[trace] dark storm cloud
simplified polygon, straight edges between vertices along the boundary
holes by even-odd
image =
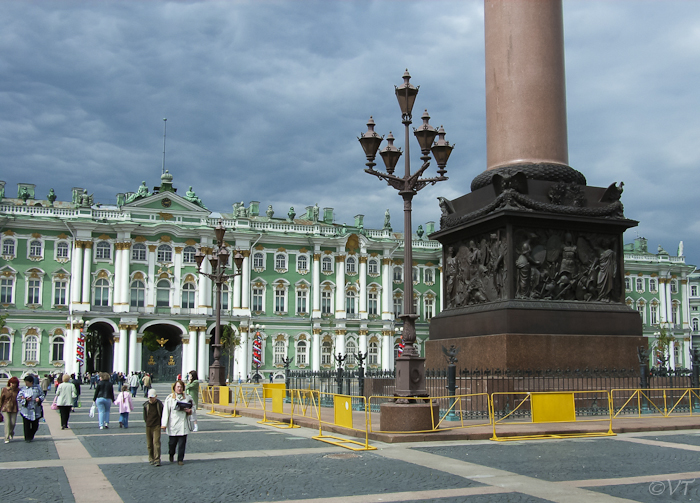
[[[100,202],[113,205],[116,193],[136,189],[142,180],[157,186],[162,164],[163,118],[167,117],[167,166],[181,192],[191,185],[212,211],[228,212],[235,201],[259,200],[263,208],[272,203],[277,215],[315,203],[336,208],[336,221],[351,223],[355,214],[366,214],[366,226],[380,227],[385,209],[391,209],[394,228],[400,231],[402,204],[395,190],[362,172],[365,160],[357,140],[371,114],[381,135],[392,131],[403,148],[403,129],[393,91],[407,67],[421,88],[414,111],[414,126],[426,107],[436,128],[443,123],[449,141],[457,145],[448,165],[449,181],[423,190],[414,200],[414,225],[439,218],[436,196],[457,197],[469,191],[471,179],[485,168],[483,9],[481,1],[286,1],[234,2],[0,2],[0,163],[9,196],[17,182],[36,183],[39,196],[54,187],[61,198],[68,199],[71,186],[85,186]],[[564,2],[570,161],[596,186],[624,180],[626,215],[641,221],[639,233],[671,250],[683,239],[690,259],[700,258],[700,222],[692,212],[692,174],[700,159],[697,85],[700,54],[700,5],[693,2],[587,2]],[[418,164],[417,144],[411,145],[414,167]]]

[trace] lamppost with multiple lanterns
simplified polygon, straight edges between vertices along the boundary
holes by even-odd
[[[409,126],[412,122],[412,110],[419,88],[410,84],[410,75],[407,69],[403,76],[404,83],[394,89],[402,114],[402,122],[405,127],[405,170],[403,178],[393,174],[396,165],[403,152],[393,144],[394,138],[390,131],[387,137],[388,144],[380,153],[386,168],[386,173],[374,170],[376,154],[384,137],[374,131],[375,123],[371,116],[368,122],[368,130],[359,139],[367,159],[365,172],[384,180],[398,191],[404,202],[404,311],[399,317],[403,322],[404,351],[401,357],[396,359],[396,397],[418,397],[428,396],[425,384],[424,359],[420,357],[414,344],[416,340],[415,321],[419,315],[414,313],[413,301],[412,248],[412,225],[411,220],[412,200],[419,190],[425,187],[447,179],[445,167],[454,146],[445,140],[445,131],[441,125],[438,131],[429,124],[430,117],[426,109],[422,116],[423,124],[413,130],[420,147],[422,165],[415,173],[411,174],[409,147]],[[438,177],[426,178],[421,177],[430,164],[431,152],[438,166]],[[400,398],[401,403],[406,399]]]
[[[242,265],[245,257],[236,249],[233,259],[234,265],[233,272],[229,274],[225,273],[229,262],[230,253],[224,239],[226,230],[221,222],[215,229],[216,241],[216,247],[209,256],[203,253],[201,248],[196,252],[195,257],[198,273],[211,279],[216,285],[216,320],[215,331],[213,361],[209,368],[209,384],[216,386],[226,386],[226,369],[220,363],[221,351],[221,303],[222,285],[230,279],[242,274]],[[201,266],[206,256],[211,264],[212,273],[202,272]]]

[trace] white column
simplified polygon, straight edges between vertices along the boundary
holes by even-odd
[[[675,369],[676,367],[675,354],[674,348],[675,348],[676,341],[671,341],[668,347],[668,357],[669,365],[671,369]]]
[[[249,310],[250,306],[249,300],[250,298],[250,268],[251,264],[250,259],[250,252],[248,251],[243,252],[244,258],[242,268],[241,291],[241,308],[245,310]]]
[[[73,310],[81,310],[82,286],[82,275],[83,253],[82,242],[75,240],[71,265],[71,299]]]
[[[316,251],[313,255],[312,278],[312,318],[321,318],[320,299],[321,295],[320,284],[320,262],[321,254]]]
[[[367,336],[369,331],[365,328],[361,328],[359,332],[359,346],[358,351],[363,354],[367,354],[368,352],[368,340]]]
[[[444,279],[442,259],[441,257],[440,261],[440,265],[437,272],[438,272],[440,278],[439,285],[439,290],[438,294],[439,298],[439,312],[442,312],[444,309],[443,296],[444,298]],[[438,314],[437,312],[433,315]]]
[[[382,314],[382,320],[392,320],[392,305],[391,307],[392,291],[391,260],[386,256],[382,261],[382,304],[381,308]]]
[[[90,296],[91,285],[92,252],[93,243],[90,241],[85,243],[85,248],[83,260],[83,269],[82,276],[83,274],[82,291],[82,301],[83,305],[86,305],[86,310],[88,310],[91,303],[91,294]]]
[[[232,312],[236,313],[240,310],[241,306],[241,275],[236,275],[233,280],[232,295],[230,299],[230,308],[232,308]]]
[[[208,369],[206,366],[208,355],[206,344],[206,338],[205,327],[200,327],[197,342],[198,343],[197,352],[197,371],[200,379],[206,379],[208,375]]]
[[[691,368],[690,361],[690,354],[691,342],[690,338],[683,338],[682,343],[681,352],[679,365],[684,368]]]
[[[65,367],[65,372],[69,374],[75,372],[75,368],[77,364],[75,359],[77,346],[77,341],[76,330],[78,334],[80,329],[75,329],[75,322],[72,330],[70,327],[70,320],[66,332],[66,337],[64,357]],[[19,342],[21,345],[21,335],[18,335],[14,340]]]
[[[129,305],[130,283],[129,284],[130,268],[131,242],[125,242],[121,244],[123,248],[122,255],[122,270],[123,288],[121,301],[123,305],[123,312],[129,312]]]
[[[114,312],[121,312],[122,310],[123,285],[122,262],[122,254],[121,243],[117,242],[114,247],[115,251],[114,256],[114,287],[112,307]]]
[[[345,330],[343,329],[336,332],[335,351],[334,358],[339,353],[345,355]]]
[[[385,330],[382,336],[382,370],[391,370],[392,368],[393,351],[392,336],[388,334]]]
[[[682,326],[684,333],[690,335],[691,327],[690,323],[689,308],[688,281],[686,277],[679,281],[681,282],[681,298],[682,306],[681,310],[682,322]],[[686,350],[685,355],[689,354]]]
[[[128,358],[128,363],[123,370],[129,373],[140,370],[140,356],[137,356],[137,345],[137,335],[137,330],[135,326],[130,326],[129,335]]]
[[[175,247],[174,263],[173,268],[173,294],[172,305],[173,307],[172,314],[179,314],[182,306],[181,282],[182,280],[182,247]],[[184,377],[185,373],[182,374]]]
[[[359,313],[361,319],[368,319],[367,306],[367,257],[362,255],[359,259],[359,281],[360,285],[359,300]]]
[[[126,367],[128,339],[128,325],[120,324],[119,327],[119,342],[115,343],[114,348],[113,371],[125,371]]]
[[[311,358],[312,366],[312,371],[319,371],[320,369],[321,350],[320,341],[320,329],[314,329],[312,336]]]
[[[249,351],[253,351],[249,346],[250,335],[248,331],[241,331],[241,344],[237,351],[236,367],[234,370],[237,379],[239,372],[244,382],[246,379],[249,367],[247,367],[248,355]],[[249,326],[248,330],[252,330]]]
[[[346,319],[345,302],[345,265],[344,261],[345,257],[342,255],[338,255],[335,259],[336,296],[335,303],[335,318],[342,320]]]
[[[155,308],[155,301],[156,293],[155,288],[156,282],[155,273],[156,245],[149,245],[147,258],[148,260],[148,275],[146,285],[146,312],[154,313]]]

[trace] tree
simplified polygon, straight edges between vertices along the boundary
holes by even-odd
[[[96,372],[96,359],[101,350],[101,334],[95,330],[88,330],[84,332],[85,338],[85,355],[84,355],[87,372]]]
[[[656,356],[656,360],[654,363],[661,367],[666,368],[668,359],[669,349],[672,344],[676,339],[672,334],[669,334],[665,328],[661,328],[652,344],[652,347]]]
[[[158,343],[156,334],[146,329],[143,334],[142,340],[142,344],[146,346],[149,351],[154,352],[160,348],[160,344]]]
[[[228,325],[222,327],[222,332],[220,338],[221,352],[229,357],[229,364],[227,370],[227,378],[229,382],[233,382],[234,362],[234,358],[235,350],[241,343],[240,335],[236,333],[235,327],[229,323]]]

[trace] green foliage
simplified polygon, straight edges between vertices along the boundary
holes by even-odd
[[[85,340],[85,355],[86,371],[91,372],[95,372],[95,358],[100,350],[101,338],[99,332],[91,330],[87,330],[84,332]]]
[[[146,346],[149,351],[155,351],[159,349],[161,345],[157,342],[157,338],[156,334],[150,331],[146,330],[143,334],[142,343]]]
[[[229,364],[227,370],[227,377],[231,382],[233,379],[234,356],[235,350],[241,343],[240,335],[236,333],[235,328],[230,324],[223,326],[222,327],[220,339],[221,349],[222,353],[229,357]]]
[[[658,359],[663,362],[661,366],[665,366],[667,359],[668,350],[671,345],[676,339],[672,334],[669,334],[665,328],[661,328],[658,334],[656,339],[652,343],[652,347],[656,354]]]
[[[8,319],[9,314],[7,313],[0,315],[0,329],[1,329],[5,326],[6,322],[7,317]]]

